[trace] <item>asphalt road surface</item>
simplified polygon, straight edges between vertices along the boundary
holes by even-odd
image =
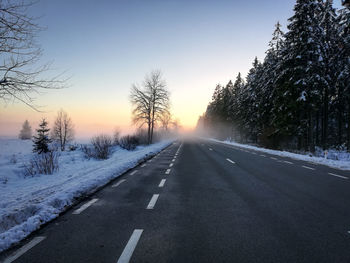
[[[0,256],[0,262],[75,262],[223,262],[350,262],[350,172],[333,169],[328,167],[203,140],[189,140],[173,144],[154,158],[130,171],[38,231],[19,246]]]

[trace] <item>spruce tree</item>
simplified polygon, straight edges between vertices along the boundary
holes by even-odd
[[[297,0],[296,4],[294,8],[295,13],[289,20],[288,31],[285,36],[285,44],[282,51],[282,57],[278,69],[280,73],[277,79],[279,89],[278,100],[274,108],[278,129],[281,133],[290,137],[296,136],[298,143],[298,148],[308,149],[313,152],[314,150],[314,120],[315,110],[322,100],[319,91],[319,87],[323,81],[320,75],[323,60],[319,41],[322,30],[317,19],[317,14],[320,12],[321,4],[318,0]]]
[[[30,125],[28,120],[25,120],[25,121],[22,126],[22,128],[19,134],[19,138],[22,140],[26,140],[31,139],[32,135],[32,129]]]
[[[253,67],[249,71],[246,80],[246,84],[243,90],[242,99],[240,107],[240,111],[243,117],[242,122],[242,126],[247,140],[251,140],[255,143],[257,143],[259,132],[258,125],[257,127],[259,117],[258,112],[258,97],[260,85],[260,80],[262,73],[262,64],[258,60],[256,56],[253,63]]]
[[[44,117],[39,125],[39,129],[35,130],[37,131],[37,136],[34,136],[33,141],[34,145],[33,146],[33,152],[37,152],[39,154],[43,153],[47,153],[49,150],[49,146],[48,146],[51,141],[49,137],[49,133],[50,129],[48,127],[48,122],[47,122]]]
[[[241,76],[241,73],[239,72],[233,85],[231,101],[230,100],[229,114],[230,118],[233,123],[233,134],[236,141],[242,137],[242,130],[241,126],[242,122],[241,120],[240,109],[242,109],[241,104],[241,95],[243,94],[243,90],[245,85],[244,80]]]
[[[283,47],[284,43],[284,33],[281,28],[281,24],[277,22],[275,29],[272,35],[272,39],[269,43],[269,49],[267,50],[265,59],[263,65],[263,72],[260,81],[260,87],[258,96],[259,100],[259,109],[258,107],[259,115],[259,124],[261,132],[265,140],[276,132],[277,130],[274,124],[274,116],[272,111],[275,100],[278,93],[278,87],[276,84],[276,80],[278,73],[277,69],[277,65],[281,62],[281,51]]]
[[[346,131],[345,133],[347,149],[350,153],[350,10],[347,8],[343,8],[340,12],[338,19],[338,29],[337,33],[339,42],[338,45],[339,47],[337,57],[338,72],[337,73],[337,84],[340,96],[339,98],[339,102],[342,107],[342,111],[344,112],[344,120],[345,124],[341,126],[345,127]]]

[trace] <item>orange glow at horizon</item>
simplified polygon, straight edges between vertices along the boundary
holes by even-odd
[[[134,132],[137,128],[137,126],[132,124],[131,105],[125,104],[118,107],[111,105],[87,107],[86,105],[70,107],[62,107],[63,110],[66,111],[73,121],[77,140],[78,138],[88,138],[101,133],[112,134],[115,129],[120,130],[123,134]],[[28,120],[34,132],[42,118],[46,118],[49,123],[49,127],[52,127],[57,111],[61,109],[61,107],[57,107],[54,111],[50,106],[50,111],[44,112],[37,112],[22,104],[16,103],[5,107],[1,104],[0,119],[0,136],[7,136],[16,137],[18,134],[24,121]],[[193,130],[197,122],[198,116],[190,114],[186,114],[187,111],[191,113],[191,109],[188,107],[174,112],[174,119],[178,120],[183,130],[187,132]]]

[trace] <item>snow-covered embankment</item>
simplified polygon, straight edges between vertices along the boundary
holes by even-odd
[[[24,164],[29,160],[32,155],[31,151],[31,143],[28,142],[27,150],[14,151],[15,145],[19,144],[18,140],[14,140],[10,141],[0,140],[0,145],[4,146],[2,151],[0,151],[0,252],[7,249],[12,245],[22,240],[32,232],[36,230],[43,224],[55,218],[62,212],[74,204],[82,197],[95,191],[102,186],[134,167],[142,160],[159,152],[173,142],[171,141],[165,141],[154,144],[150,146],[141,146],[133,151],[129,151],[116,147],[113,153],[109,159],[104,161],[91,159],[85,159],[83,154],[80,150],[62,153],[59,159],[60,166],[58,172],[52,175],[43,175],[24,178],[22,174]]]

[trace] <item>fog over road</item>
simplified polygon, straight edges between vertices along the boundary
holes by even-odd
[[[130,171],[38,231],[18,247],[0,256],[0,261],[7,262],[155,262],[328,262],[350,262],[350,172],[333,169],[328,167],[217,143],[205,140],[187,140],[173,144],[152,159]]]

